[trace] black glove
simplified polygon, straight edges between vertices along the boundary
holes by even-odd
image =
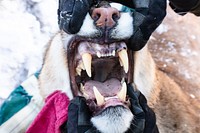
[[[155,114],[152,109],[148,107],[146,98],[145,98],[143,94],[140,93],[139,98],[139,102],[145,114],[145,125],[144,132],[142,133],[159,133],[156,123],[156,118]]]
[[[95,1],[93,0],[59,0],[58,16],[58,20],[59,28],[70,34],[74,34],[78,32],[80,29],[82,25],[84,19],[87,13],[90,8],[91,4],[92,6],[92,1]]]
[[[83,97],[78,96],[71,100],[68,109],[68,114],[67,129],[67,133],[95,133],[95,129],[96,130],[92,125],[90,121],[91,117],[91,113],[92,114],[89,110],[88,106],[86,104],[86,99]]]
[[[196,6],[199,1],[200,0],[168,0],[171,2],[169,4],[173,10],[177,13],[181,15],[184,15],[188,12],[192,11],[192,9]]]
[[[134,32],[133,36],[129,39],[129,43],[128,47],[133,50],[136,51],[142,49],[145,45],[149,39],[149,38],[154,31],[160,24],[166,15],[166,0],[143,0],[145,1],[137,0],[133,0],[134,2],[134,6],[136,6],[132,8],[136,11],[133,11],[134,27]]]
[[[131,105],[131,110],[134,115],[134,120],[133,120],[130,128],[126,133],[152,133],[156,133],[156,131],[158,132],[155,122],[156,122],[155,115],[154,113],[147,105],[145,97],[139,92],[134,90],[130,84],[128,87],[128,92],[127,90],[130,99]],[[67,133],[99,133],[97,129],[94,127],[93,127],[91,122],[90,121],[91,117],[90,114],[92,114],[89,110],[87,104],[86,106],[86,102],[85,98],[81,97],[77,96],[79,97],[76,97],[71,101],[69,106],[68,109],[68,120],[66,126]]]
[[[158,129],[156,125],[156,119],[155,114],[152,109],[149,108],[147,104],[147,101],[143,94],[142,95],[139,91],[135,91],[133,87],[129,84],[127,87],[127,93],[130,99],[129,99],[131,103],[131,110],[134,115],[134,120],[133,120],[129,131],[126,132],[129,133],[159,133]]]

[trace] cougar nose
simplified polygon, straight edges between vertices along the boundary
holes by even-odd
[[[95,8],[92,12],[92,17],[95,22],[96,26],[103,28],[111,28],[115,25],[117,21],[120,17],[120,13],[119,12],[116,8],[110,7],[101,7],[99,8]]]

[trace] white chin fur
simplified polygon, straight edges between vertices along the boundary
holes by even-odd
[[[94,116],[91,120],[94,126],[102,133],[125,133],[123,132],[127,131],[130,126],[131,122],[133,119],[133,114],[127,109],[123,107],[117,106],[119,107],[112,107],[108,108],[100,114],[98,116]]]

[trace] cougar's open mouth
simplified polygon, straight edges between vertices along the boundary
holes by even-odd
[[[89,40],[85,39],[81,39],[81,37],[74,37],[71,41],[70,45],[68,45],[68,58],[71,83],[72,88],[75,96],[79,95],[84,96],[87,100],[88,105],[92,112],[97,113],[101,111],[110,106],[115,106],[120,105],[128,107],[128,100],[126,95],[127,89],[127,84],[132,82],[133,73],[131,68],[133,61],[132,53],[127,48],[125,41],[121,41],[109,43],[103,43],[99,44],[94,41]]]

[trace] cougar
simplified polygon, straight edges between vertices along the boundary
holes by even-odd
[[[160,69],[157,66],[148,48],[148,43],[141,51],[132,51],[127,46],[129,45],[127,40],[133,35],[133,18],[130,12],[123,12],[120,7],[112,3],[107,6],[93,8],[86,16],[80,31],[76,34],[70,35],[62,31],[58,33],[53,37],[48,46],[44,58],[44,63],[39,78],[39,82],[41,93],[44,98],[56,90],[60,90],[66,93],[71,100],[75,96],[82,96],[87,99],[89,108],[95,107],[94,114],[91,120],[92,124],[102,133],[123,133],[128,129],[134,116],[128,107],[126,95],[127,84],[131,84],[143,94],[147,97],[148,104],[154,111],[156,115],[158,128],[161,133],[196,133],[200,131],[200,123],[198,111],[199,107],[197,102],[191,102],[191,98],[186,95],[179,84]],[[113,111],[120,115],[113,115]],[[109,108],[112,111],[105,111]],[[98,15],[105,16],[103,17],[98,17]]]

